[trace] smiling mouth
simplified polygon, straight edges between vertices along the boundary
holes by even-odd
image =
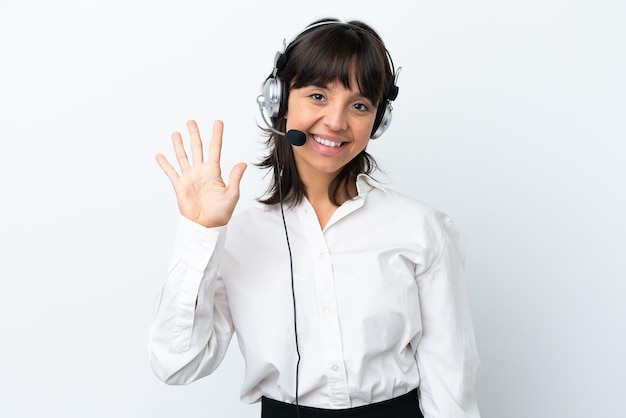
[[[313,140],[318,143],[328,147],[339,147],[344,143],[342,142],[336,142],[321,138],[314,135],[312,135]]]

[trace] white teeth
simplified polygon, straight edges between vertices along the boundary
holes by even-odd
[[[340,147],[342,143],[340,142],[335,142],[321,138],[320,138],[316,136],[312,136],[315,141],[323,145],[330,147]]]

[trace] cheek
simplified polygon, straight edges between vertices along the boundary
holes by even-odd
[[[286,120],[287,125],[287,129],[295,128],[295,129],[304,127],[302,125],[306,123],[306,121],[311,119],[311,115],[308,114],[306,110],[303,106],[299,106],[295,100],[294,101],[290,98],[288,102],[288,109],[284,116]],[[291,109],[291,111],[288,110]]]
[[[371,120],[369,117],[367,121],[361,121],[363,122],[357,126],[359,126],[358,131],[358,136],[361,138],[365,138],[367,142],[370,139],[373,129],[375,118],[376,117],[372,117]]]

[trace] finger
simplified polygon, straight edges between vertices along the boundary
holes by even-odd
[[[170,180],[173,183],[179,176],[177,172],[174,168],[167,160],[162,154],[157,154],[155,158],[158,164],[163,171]]]
[[[213,125],[212,136],[209,145],[209,162],[213,164],[220,170],[220,163],[222,144],[223,126],[223,122],[219,120],[216,120]]]
[[[201,163],[204,161],[203,151],[203,147],[202,142],[197,124],[194,120],[189,120],[187,123],[187,128],[190,136],[190,140],[192,156],[192,160],[194,164]]]
[[[230,193],[235,197],[239,196],[240,187],[240,183],[244,173],[247,167],[247,163],[237,163],[232,169],[230,173],[228,187]]]
[[[172,140],[173,146],[178,163],[181,170],[186,170],[189,166],[188,158],[183,145],[181,134],[178,132],[174,132],[172,135]]]

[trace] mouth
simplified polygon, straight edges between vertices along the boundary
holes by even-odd
[[[311,135],[312,139],[316,142],[322,145],[329,147],[340,147],[345,143],[343,142],[337,142],[322,138],[315,135]]]

